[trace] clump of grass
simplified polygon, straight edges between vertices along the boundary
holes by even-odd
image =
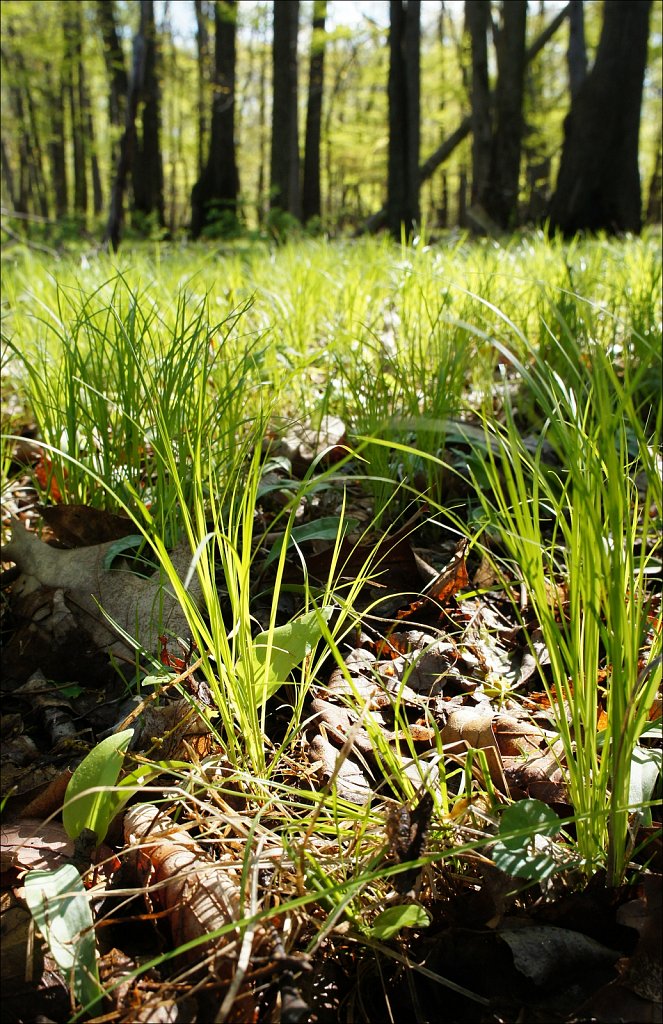
[[[550,694],[557,729],[564,746],[571,800],[575,809],[578,846],[588,872],[607,858],[609,880],[616,885],[622,880],[630,854],[629,816],[636,810],[630,797],[631,769],[635,750],[649,722],[649,713],[661,681],[661,631],[652,628],[647,571],[652,555],[647,539],[663,508],[660,475],[650,437],[646,435],[630,392],[602,347],[575,348],[574,373],[563,376],[532,351],[532,365],[513,362],[546,416],[540,444],[533,454],[523,445],[508,392],[504,404],[506,419],[504,427],[486,418],[487,443],[485,469],[491,490],[478,491],[492,527],[523,578],[550,656]],[[543,440],[550,442],[564,469],[552,473],[542,459]],[[635,478],[640,471],[647,483],[641,497]],[[661,402],[652,425],[660,437]],[[608,720],[604,731],[598,723],[603,707]],[[568,337],[559,355],[568,360]]]

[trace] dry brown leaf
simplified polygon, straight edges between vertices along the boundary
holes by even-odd
[[[41,516],[58,540],[69,547],[74,548],[95,545],[119,539],[136,532],[135,524],[126,517],[84,505],[61,504],[40,507]]]
[[[170,591],[165,576],[157,571],[152,577],[144,577],[133,574],[126,568],[105,570],[104,561],[112,555],[113,542],[70,550],[58,550],[44,543],[33,533],[27,531],[21,522],[14,520],[12,524],[12,539],[3,549],[3,559],[15,562],[21,570],[21,576],[14,585],[13,596],[19,596],[45,588],[52,588],[61,594],[77,624],[92,640],[98,649],[122,655],[133,655],[133,649],[107,621],[100,609],[123,630],[150,651],[158,651],[158,637],[162,633],[185,637],[189,631],[186,620],[179,603]],[[178,573],[184,577],[192,556],[188,545],[182,545],[173,551],[171,559]],[[198,580],[195,573],[189,589],[195,599],[200,598]]]
[[[346,428],[342,420],[335,416],[327,415],[322,418],[318,429],[309,420],[299,424],[289,424],[286,431],[280,436],[275,429],[264,443],[263,448],[272,457],[284,457],[290,459],[294,476],[303,476],[315,459],[322,456],[326,462],[334,462],[346,455]]]
[[[139,878],[149,895],[150,902],[168,913],[173,941],[176,946],[207,935],[224,925],[236,923],[240,919],[242,906],[236,873],[211,860],[185,829],[178,828],[169,817],[150,804],[138,804],[127,811],[124,824],[125,840],[128,846],[136,848],[136,868]],[[189,952],[186,959],[199,963],[207,952],[230,941],[227,936],[209,941]],[[230,978],[232,963],[227,960],[222,970],[225,977]]]
[[[1,830],[2,870],[13,868],[24,871],[33,870],[47,870],[59,867],[65,859],[72,857],[74,853],[74,843],[68,836],[62,824],[54,822],[45,825],[41,819],[27,818],[12,825],[2,825]]]

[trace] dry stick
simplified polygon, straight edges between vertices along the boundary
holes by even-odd
[[[148,705],[162,695],[168,690],[190,677],[203,663],[203,659],[201,656],[196,662],[189,667],[182,673],[157,690],[147,696],[113,731],[115,734],[127,728],[145,709]]]
[[[472,132],[472,115],[467,115],[453,133],[445,139],[442,143],[419,168],[419,184],[429,179],[437,168],[446,160],[462,141]],[[525,65],[529,64],[534,59],[567,17],[572,4],[568,3],[549,24],[526,51],[525,56]],[[375,231],[382,227],[386,223],[387,211],[386,206],[371,216],[355,232],[356,236]]]

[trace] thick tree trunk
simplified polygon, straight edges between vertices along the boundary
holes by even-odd
[[[527,0],[504,0],[502,7],[502,22],[497,41],[497,56],[498,76],[495,94],[495,105],[489,181],[484,192],[479,195],[479,201],[490,218],[501,228],[506,229],[516,226],[519,189],[519,179],[522,139],[524,126],[523,109]]]
[[[467,115],[461,122],[457,129],[441,143],[439,147],[426,159],[419,169],[419,176],[420,184],[429,179],[441,164],[445,162],[448,158],[470,133],[472,128],[471,116]],[[532,61],[555,33],[568,16],[569,12],[568,3],[552,20],[547,27],[526,51],[525,59],[526,64]],[[385,225],[387,217],[387,206],[370,216],[357,231],[357,235],[378,230]]]
[[[490,22],[490,5],[483,0],[465,0],[465,24],[470,37],[472,74],[471,87],[472,173],[471,201],[476,204],[485,193],[488,187],[491,157],[492,133],[491,101],[488,68],[488,56],[487,35]]]
[[[236,0],[217,0],[215,7],[215,74],[209,155],[205,169],[192,190],[192,209],[191,232],[194,238],[198,237],[205,226],[211,222],[217,221],[221,233],[231,233],[236,230],[238,223],[237,201],[239,192],[239,179],[236,158],[235,123],[236,30],[237,8]]]
[[[144,218],[154,214],[159,226],[165,225],[163,168],[160,141],[161,114],[160,109],[160,91],[157,68],[157,42],[153,0],[140,0],[142,34],[145,44],[143,87],[141,97],[142,102],[141,132],[137,135],[132,172],[134,218],[140,226],[144,226]]]
[[[420,80],[420,0],[390,0],[390,57],[388,87],[389,109],[389,130],[387,224],[393,237],[399,240],[403,229],[408,236],[415,230],[420,220],[419,194]]]
[[[325,47],[325,27],[327,0],[314,0],[308,98],[305,139],[305,149],[302,191],[302,214],[304,222],[321,216],[320,167],[321,124]]]
[[[640,179],[638,165],[638,142],[642,93],[646,62],[651,0],[610,0],[604,7],[604,21],[594,66],[581,87],[565,123],[565,139],[557,185],[550,207],[550,225],[568,236],[580,231],[640,232],[642,219]]]
[[[273,11],[274,22],[273,45],[273,89],[272,134],[270,177],[270,209],[284,211],[299,219],[302,215],[299,176],[298,111],[297,92],[297,45],[299,14],[299,0],[274,0]]]
[[[567,52],[567,63],[571,97],[574,101],[587,74],[587,58],[584,27],[584,7],[583,0],[570,0],[569,11],[569,42]]]

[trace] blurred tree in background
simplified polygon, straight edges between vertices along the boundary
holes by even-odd
[[[456,225],[490,233],[551,219],[563,229],[635,230],[642,219],[660,220],[661,170],[661,1],[542,0],[529,6],[524,0],[425,0],[415,3],[263,0],[4,0],[2,26],[2,209],[6,231],[99,236],[102,224],[140,235],[212,234],[260,227],[282,210],[291,220],[333,232],[390,226],[391,233]],[[580,168],[588,124],[592,126],[603,172],[622,162],[619,179],[630,213],[615,215],[607,181],[570,214],[569,182],[594,173]],[[415,9],[420,9],[418,32],[401,35],[402,25],[413,24]],[[610,39],[620,38],[621,57],[605,55]],[[604,92],[609,83],[621,93],[614,103]]]

